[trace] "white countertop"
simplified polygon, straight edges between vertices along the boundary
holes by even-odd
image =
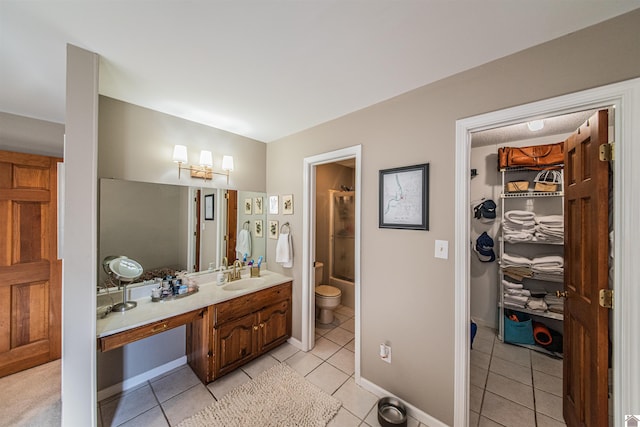
[[[135,300],[138,306],[125,312],[112,312],[105,318],[98,317],[96,325],[96,333],[98,338],[107,336],[195,310],[284,283],[292,280],[292,278],[271,271],[261,270],[260,277],[265,281],[247,289],[230,291],[225,289],[224,285],[220,286],[215,283],[217,273],[205,274],[194,276],[199,286],[199,291],[192,295],[174,300],[159,302],[151,302],[151,295]],[[249,272],[247,271],[241,278],[249,278]]]

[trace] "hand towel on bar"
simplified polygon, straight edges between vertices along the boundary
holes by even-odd
[[[239,255],[238,259],[242,259],[243,255],[247,253],[247,257],[251,257],[251,235],[249,230],[245,229],[241,229],[238,234],[237,238],[236,247],[236,251]]]
[[[292,242],[290,233],[280,233],[277,243],[276,248],[276,263],[280,264],[285,268],[291,268],[293,265],[293,255]]]

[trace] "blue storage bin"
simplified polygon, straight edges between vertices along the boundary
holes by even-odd
[[[510,320],[508,316],[505,315],[504,322],[504,341],[508,343],[535,345],[532,322],[528,315],[521,313],[515,313],[519,321]]]

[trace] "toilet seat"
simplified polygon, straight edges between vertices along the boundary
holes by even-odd
[[[319,285],[315,287],[315,293],[317,296],[326,297],[337,297],[341,296],[341,290],[338,288],[333,286],[327,285]]]

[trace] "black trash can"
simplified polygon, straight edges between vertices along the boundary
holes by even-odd
[[[393,397],[384,397],[378,401],[378,421],[382,427],[407,427],[407,414],[405,406],[397,399]]]

